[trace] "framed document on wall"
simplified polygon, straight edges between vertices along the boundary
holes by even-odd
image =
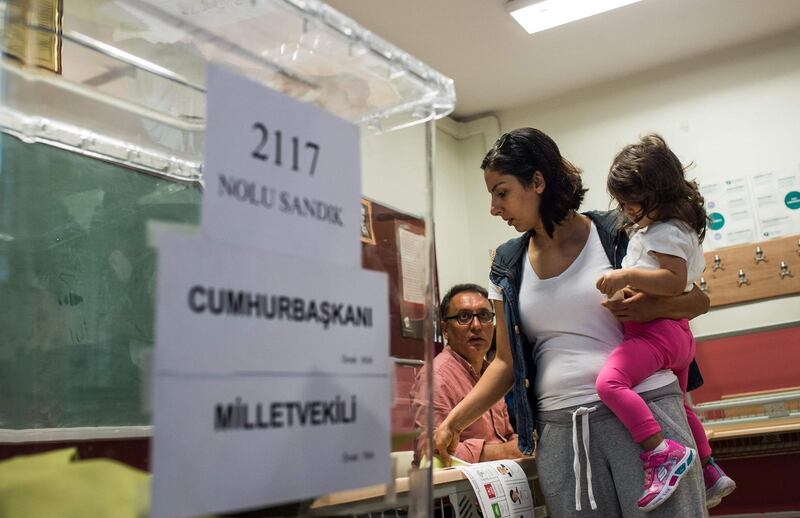
[[[375,245],[376,243],[372,221],[373,217],[372,201],[362,198],[361,201],[361,242],[370,245]]]
[[[424,220],[420,217],[362,198],[362,264],[364,268],[388,272],[390,279],[390,356],[408,359],[424,359],[425,280],[427,255]],[[433,268],[434,300],[438,300],[439,294],[436,264],[434,259]]]

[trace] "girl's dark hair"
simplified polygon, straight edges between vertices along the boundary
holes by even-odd
[[[555,226],[561,223],[571,211],[578,210],[587,190],[582,185],[581,170],[562,157],[556,143],[544,133],[534,128],[520,128],[504,134],[500,137],[486,155],[481,164],[481,169],[485,170],[490,169],[501,174],[511,174],[527,189],[533,184],[534,172],[539,171],[545,179],[545,189],[541,197],[540,215],[547,234],[552,237]]]
[[[639,142],[624,147],[615,158],[611,166],[607,182],[608,193],[618,202],[639,203],[642,208],[641,216],[655,213],[658,220],[677,219],[689,225],[698,235],[700,242],[705,238],[707,217],[703,198],[699,192],[697,183],[686,179],[684,175],[685,168],[675,154],[671,151],[662,137],[656,134],[650,134],[641,138]],[[634,222],[630,222],[625,226],[630,226]]]

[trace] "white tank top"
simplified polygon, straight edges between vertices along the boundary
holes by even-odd
[[[536,367],[534,386],[539,410],[548,411],[600,401],[595,389],[595,381],[609,354],[622,341],[622,326],[601,303],[605,298],[595,287],[596,280],[604,273],[612,269],[593,223],[587,243],[569,267],[559,276],[542,280],[535,274],[525,254],[519,299],[521,319],[525,333],[531,343],[535,343],[533,350]],[[638,392],[644,392],[665,386],[675,381],[677,377],[669,370],[663,370],[655,373],[634,388]],[[502,300],[502,292],[490,282],[490,299]]]

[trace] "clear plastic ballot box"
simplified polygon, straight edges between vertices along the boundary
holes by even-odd
[[[360,136],[361,186],[361,267],[386,272],[389,283],[389,344],[392,363],[391,462],[395,481],[372,494],[372,506],[416,514],[431,509],[430,472],[411,467],[411,451],[421,432],[414,422],[409,393],[422,363],[432,355],[436,333],[433,316],[438,291],[433,250],[432,186],[435,120],[450,114],[455,104],[454,82],[316,0],[165,0],[157,1],[56,0],[3,0],[0,4],[3,57],[0,72],[0,432],[0,460],[66,447],[75,448],[78,459],[109,458],[145,471],[150,468],[153,402],[152,394],[158,278],[155,239],[165,228],[199,236],[204,175],[207,69],[214,62],[264,86],[320,108],[356,125]],[[273,515],[336,514],[316,504],[332,495],[284,504]]]

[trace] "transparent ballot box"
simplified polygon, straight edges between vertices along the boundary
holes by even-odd
[[[0,75],[0,466],[23,455],[62,451],[65,466],[100,458],[135,470],[139,486],[129,499],[140,515],[147,515],[152,456],[155,348],[159,282],[157,240],[168,232],[200,239],[204,176],[207,70],[216,63],[253,82],[328,112],[357,126],[360,141],[361,269],[384,272],[388,285],[388,340],[374,344],[391,362],[387,375],[390,420],[388,472],[369,489],[369,508],[412,514],[429,513],[432,495],[430,470],[412,467],[413,449],[421,434],[410,403],[415,381],[434,348],[434,302],[437,296],[432,217],[434,121],[450,113],[456,100],[452,81],[322,3],[311,0],[219,0],[113,1],[5,0],[0,3],[4,55]],[[359,498],[322,494],[260,506],[227,507],[218,511],[281,515],[327,515],[359,512]],[[298,450],[292,457],[298,463],[316,463]],[[196,468],[204,469],[206,452],[198,450]],[[324,262],[326,250],[319,250],[317,260]],[[252,225],[271,225],[268,217]],[[430,402],[430,393],[415,396]]]

